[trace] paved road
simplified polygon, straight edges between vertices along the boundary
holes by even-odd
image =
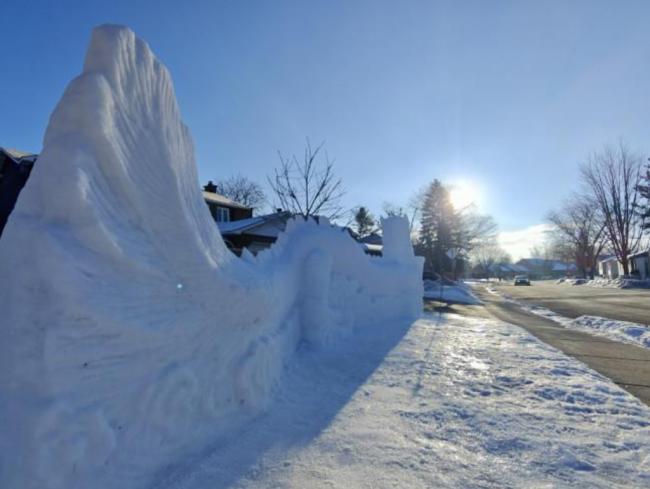
[[[482,287],[478,287],[474,290],[483,302],[485,306],[449,306],[454,311],[463,314],[484,316],[486,312],[499,319],[522,327],[543,341],[571,356],[575,357],[610,379],[650,406],[650,350],[630,344],[621,343],[582,332],[566,329],[549,319],[527,312],[517,305],[488,292]]]
[[[490,285],[500,292],[531,303],[545,307],[566,317],[575,318],[582,315],[592,315],[650,325],[650,289],[615,289],[584,286],[572,286],[546,281],[539,281],[529,287],[523,286],[514,286],[510,283],[494,283]]]

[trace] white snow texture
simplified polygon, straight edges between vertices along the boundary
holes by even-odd
[[[422,298],[421,259],[413,256],[406,223],[398,218],[384,221],[385,257],[369,258],[348,235],[324,221],[292,221],[274,247],[256,257],[235,258],[226,248],[199,191],[191,137],[181,120],[169,72],[128,28],[103,25],[94,30],[82,74],[71,82],[51,117],[44,139],[44,148],[0,241],[0,433],[0,488],[130,488],[147,486],[156,472],[265,406],[284,366],[300,343],[309,348],[327,348],[328,339],[357,327],[367,327],[376,319],[410,320],[420,315]]]

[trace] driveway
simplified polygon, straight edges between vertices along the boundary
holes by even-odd
[[[530,287],[524,286],[514,286],[510,282],[506,283],[491,282],[491,286],[500,292],[509,295],[514,298],[545,307],[565,317],[574,318],[584,315],[590,315],[650,325],[650,289],[620,289],[593,287],[583,285],[577,286],[558,284],[552,281],[535,281]]]

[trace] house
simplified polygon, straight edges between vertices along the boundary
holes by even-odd
[[[362,238],[357,238],[353,235],[362,246],[365,253],[370,255],[377,256],[382,256],[383,252],[383,240],[382,235],[376,232],[374,232],[369,235]]]
[[[18,197],[30,174],[38,155],[0,147],[0,237],[6,224],[7,220],[17,201]]]
[[[216,185],[211,180],[203,188],[203,197],[210,210],[210,212],[216,222],[226,222],[235,221],[252,218],[253,213],[253,209],[238,203],[218,193]]]
[[[517,275],[522,275],[530,273],[527,268],[518,265],[510,263],[496,263],[489,267],[488,277],[493,276],[499,279],[513,279]]]
[[[650,250],[640,252],[627,256],[630,261],[630,275],[631,275],[642,280],[650,279]]]
[[[225,242],[229,249],[240,257],[244,247],[254,255],[270,247],[285,230],[288,221],[295,216],[292,212],[278,209],[273,213],[238,220],[217,222],[218,227]],[[381,245],[359,243],[366,253],[372,255],[381,255]],[[343,231],[351,232],[348,228],[339,227]],[[318,221],[320,217],[313,217]]]
[[[629,276],[643,280],[650,279],[650,250],[646,250],[628,256],[629,264]],[[599,260],[598,265],[599,275],[605,278],[614,279],[625,276],[622,264],[615,255],[608,255]]]
[[[576,266],[574,264],[570,264],[557,260],[553,260],[541,258],[526,258],[518,261],[516,265],[526,270],[524,273],[528,275],[530,279],[554,279],[569,276],[574,274],[576,270]]]
[[[623,270],[622,265],[618,260],[615,255],[608,255],[598,260],[598,274],[603,277],[610,279],[615,279],[624,274]]]
[[[293,216],[290,212],[278,210],[275,213],[242,219],[227,221],[217,221],[217,225],[226,244],[231,251],[240,256],[244,248],[248,249],[251,253],[255,254],[271,246],[277,239],[280,233],[284,232],[288,220]]]

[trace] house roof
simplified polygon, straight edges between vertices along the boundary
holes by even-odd
[[[359,242],[360,246],[366,251],[371,252],[383,252],[383,245],[379,244],[374,244]]]
[[[526,272],[530,271],[529,267],[549,269],[556,272],[563,272],[575,269],[575,265],[562,262],[558,260],[548,260],[541,258],[525,258],[518,261],[517,264],[521,267],[523,267]]]
[[[244,209],[250,209],[250,207],[245,206],[234,201],[220,194],[211,192],[204,191],[202,192],[204,199],[206,202],[224,206],[229,207]]]
[[[496,263],[489,268],[493,271],[507,272],[505,273],[512,272],[525,273],[529,271],[527,268],[515,264],[505,263]]]
[[[359,242],[362,243],[377,245],[382,245],[383,241],[382,235],[376,232],[371,233],[371,234],[358,239]]]
[[[544,266],[546,262],[546,260],[542,258],[523,258],[517,262],[517,264],[522,265],[542,266]]]
[[[223,222],[216,222],[222,234],[226,235],[255,234],[254,231],[259,228],[267,224],[278,223],[286,224],[287,220],[291,217],[291,213],[284,211],[240,220]],[[278,228],[277,233],[281,232],[283,229]]]
[[[646,251],[642,251],[629,255],[628,254],[628,259],[641,257],[650,255],[650,250],[644,250]]]
[[[611,255],[613,256],[609,256],[600,260],[600,263],[614,262],[618,261],[616,257],[616,256]]]
[[[10,158],[17,164],[22,162],[33,163],[37,159],[38,155],[31,153],[18,150],[17,149],[0,147],[0,151],[6,155]]]

